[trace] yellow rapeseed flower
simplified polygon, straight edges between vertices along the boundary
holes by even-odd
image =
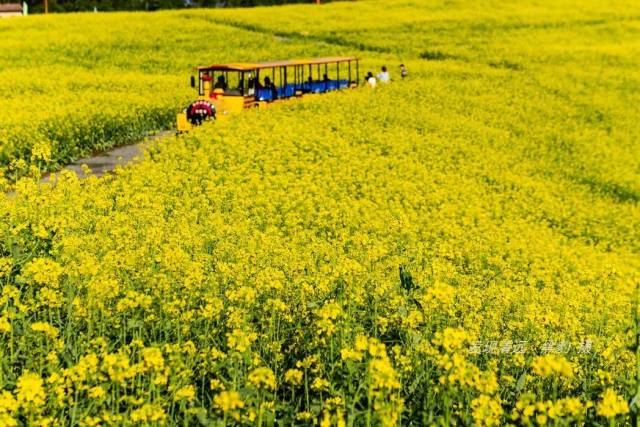
[[[141,352],[142,352],[142,357],[144,361],[146,368],[152,371],[161,371],[164,367],[164,359],[161,350],[155,347],[150,347],[148,348],[143,348]]]
[[[54,327],[48,323],[44,322],[36,322],[31,325],[31,329],[35,332],[41,332],[48,337],[53,339],[57,338],[59,333],[58,329]]]
[[[303,372],[297,369],[290,369],[285,372],[284,378],[286,382],[292,385],[297,385],[301,384],[303,377]]]
[[[18,379],[16,390],[16,399],[19,405],[26,411],[30,411],[37,410],[45,404],[46,396],[42,378],[37,374],[26,371]]]
[[[214,396],[214,405],[221,410],[226,413],[236,410],[244,408],[245,405],[241,398],[240,394],[236,391],[224,391]]]
[[[21,279],[26,282],[46,286],[50,286],[56,288],[59,286],[59,281],[64,271],[63,267],[54,261],[46,258],[35,258],[28,263],[22,268],[21,275]]]
[[[492,426],[501,425],[501,418],[503,411],[500,400],[484,394],[482,394],[477,398],[473,399],[471,403],[475,422],[479,425],[486,426]]]
[[[105,397],[106,393],[104,389],[100,386],[95,386],[91,388],[90,388],[88,392],[89,397],[93,399],[101,399]]]
[[[190,385],[181,388],[177,390],[174,396],[174,401],[178,401],[185,400],[189,402],[191,402],[195,399],[196,391],[194,386]]]
[[[536,357],[532,363],[532,368],[535,374],[546,377],[558,376],[568,378],[572,378],[574,373],[573,369],[573,365],[562,356],[553,354],[550,354]]]
[[[617,394],[614,390],[609,388],[604,391],[596,407],[597,414],[601,416],[609,418],[629,413],[629,407],[625,399]]]
[[[274,390],[276,386],[276,381],[275,376],[271,370],[271,369],[264,367],[254,369],[249,375],[248,378],[249,382],[259,389],[263,389]]]
[[[146,403],[139,408],[132,411],[131,414],[131,420],[138,423],[158,423],[162,422],[166,419],[167,415],[160,405],[156,404]]]
[[[1,315],[0,320],[0,333],[10,333],[12,329],[11,324],[7,318]]]

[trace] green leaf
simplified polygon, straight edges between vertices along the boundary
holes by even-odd
[[[516,384],[516,392],[520,392],[524,387],[526,383],[526,379],[527,373],[525,370],[520,376]]]

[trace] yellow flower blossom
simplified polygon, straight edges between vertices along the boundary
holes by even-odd
[[[8,413],[13,413],[18,409],[19,405],[17,400],[13,396],[10,392],[6,391],[2,391],[0,394],[0,415]]]
[[[362,353],[358,351],[345,348],[340,350],[340,352],[342,360],[348,360],[361,361],[363,357]]]
[[[128,357],[123,354],[105,354],[103,357],[102,369],[106,372],[111,380],[118,383],[123,384],[130,378],[132,378],[136,373],[135,367],[131,366]]]
[[[36,322],[31,325],[31,330],[35,332],[41,332],[48,337],[53,339],[57,338],[59,333],[58,329],[49,324],[45,322]]]
[[[473,411],[473,416],[477,425],[490,426],[501,425],[501,418],[503,411],[500,400],[496,399],[482,393],[478,398],[473,399],[471,403]]]
[[[297,369],[290,369],[285,372],[285,377],[284,375],[285,382],[286,382],[292,385],[300,385],[302,381],[303,377],[303,372]]]
[[[453,328],[447,327],[442,332],[438,332],[433,340],[434,344],[442,346],[446,352],[451,352],[456,351],[462,349],[464,345],[469,339],[468,334],[464,329],[458,328]]]
[[[214,390],[212,391],[219,390],[224,390],[225,388],[224,384],[218,379],[212,379],[210,382],[210,390]]]
[[[19,405],[27,411],[37,410],[45,404],[46,395],[42,378],[38,375],[27,371],[20,376],[17,383],[16,392],[16,399]]]
[[[236,329],[227,334],[228,345],[230,349],[234,350],[241,353],[246,352],[250,348],[252,343],[257,339],[257,334],[253,332],[246,333],[241,330]]]
[[[106,393],[104,389],[100,386],[95,386],[91,388],[90,388],[88,392],[89,397],[93,399],[101,399],[105,397]]]
[[[276,381],[275,376],[271,370],[271,369],[264,367],[254,369],[249,375],[248,378],[249,382],[259,389],[266,389],[271,390],[275,389],[276,385]]]
[[[315,378],[311,385],[311,388],[318,391],[324,391],[328,390],[330,386],[330,383],[327,379],[323,378]]]
[[[142,348],[142,357],[144,361],[146,368],[153,371],[161,371],[164,367],[164,359],[161,350],[157,348],[153,347],[147,348]]]
[[[4,278],[5,277],[10,274],[13,264],[13,262],[11,257],[0,257],[0,277]]]
[[[131,412],[131,420],[138,423],[156,423],[163,422],[167,417],[167,415],[160,405],[147,403],[136,409]]]
[[[21,279],[26,282],[56,288],[59,286],[59,281],[65,269],[56,262],[46,258],[35,258],[28,263],[22,268],[21,275]]]
[[[629,408],[627,402],[612,389],[606,389],[603,393],[596,407],[597,414],[604,417],[610,418],[629,413]]]
[[[559,355],[550,354],[548,355],[540,356],[536,357],[532,363],[532,368],[535,373],[543,377],[559,376],[561,377],[572,378],[574,373],[572,364],[563,357]]]
[[[5,427],[14,427],[18,426],[18,423],[16,419],[9,415],[0,413],[0,426]]]
[[[1,317],[0,318],[0,333],[10,333],[12,330],[11,324],[7,318],[3,316]]]
[[[185,400],[189,402],[192,402],[195,398],[196,393],[195,388],[194,386],[190,385],[181,388],[177,390],[174,396],[174,401],[178,401]]]
[[[241,398],[240,394],[236,391],[224,391],[214,396],[214,405],[221,410],[226,413],[240,409],[244,408],[245,405]]]

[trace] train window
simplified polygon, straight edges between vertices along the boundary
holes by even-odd
[[[243,95],[245,91],[245,86],[246,84],[244,76],[244,72],[232,71],[223,73],[225,74],[226,89],[225,87],[225,94],[230,95]]]

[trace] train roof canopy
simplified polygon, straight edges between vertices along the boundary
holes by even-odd
[[[347,56],[345,57],[329,57],[312,59],[296,60],[288,60],[274,61],[259,63],[240,63],[214,64],[207,66],[196,67],[197,70],[202,71],[214,70],[223,71],[248,71],[260,69],[289,66],[312,65],[345,62],[358,60],[358,58],[353,56]]]

